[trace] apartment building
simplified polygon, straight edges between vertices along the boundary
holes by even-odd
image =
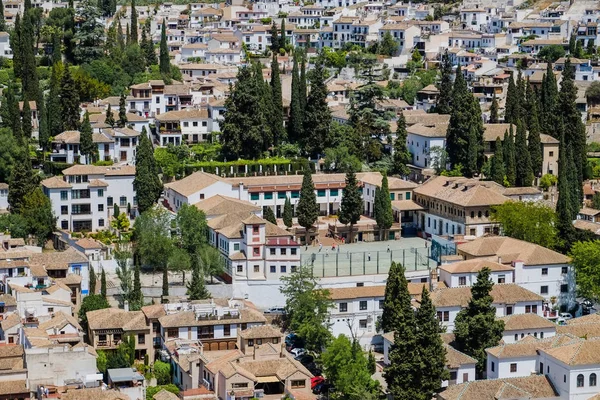
[[[379,29],[379,39],[383,38],[385,34],[389,32],[394,39],[398,44],[398,53],[402,54],[406,51],[410,52],[415,47],[415,38],[419,37],[421,33],[420,28],[416,26],[403,22],[399,23],[392,23],[383,25]]]
[[[481,259],[470,260],[455,262],[447,264],[442,264],[439,268],[439,281],[444,283],[447,287],[472,286],[477,280],[477,275],[483,268],[487,268],[491,271],[490,276],[492,282],[500,284],[514,282],[514,267],[489,260]]]
[[[575,299],[575,277],[568,257],[562,254],[535,244],[507,237],[485,237],[457,245],[457,252],[467,260],[476,259],[485,259],[514,266],[514,283],[542,297],[546,305],[551,305],[571,304]]]
[[[41,182],[45,194],[50,198],[54,214],[57,218],[57,228],[77,232],[83,231],[90,232],[105,229],[108,225],[115,204],[120,208],[120,212],[127,213],[130,217],[135,216],[137,204],[133,183],[135,176],[135,167],[127,165],[118,166],[75,165],[62,171],[63,177],[51,177]]]
[[[156,116],[155,120],[159,145],[166,146],[169,144],[178,145],[186,143],[193,144],[207,141],[212,130],[212,121],[206,109],[189,109],[179,111],[170,111]]]
[[[170,85],[161,80],[152,80],[147,82],[130,86],[131,93],[126,100],[129,105],[129,110],[146,117],[153,117],[169,111],[176,111],[188,107],[192,105],[192,96],[190,86],[180,82],[172,81]]]

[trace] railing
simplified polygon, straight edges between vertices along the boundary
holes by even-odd
[[[211,383],[207,380],[203,378],[202,381],[202,383],[207,389],[212,391],[213,390],[212,387]]]

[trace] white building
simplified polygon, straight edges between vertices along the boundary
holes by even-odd
[[[483,268],[487,268],[491,270],[490,278],[492,282],[497,284],[512,283],[514,280],[514,268],[510,266],[487,260],[475,259],[476,260],[461,261],[448,264],[444,264],[439,267],[439,281],[444,282],[447,287],[472,286],[477,280],[477,275]]]
[[[433,168],[439,161],[438,159],[441,152],[436,154],[435,149],[445,149],[446,145],[446,136],[448,124],[437,124],[432,126],[428,126],[421,123],[418,123],[407,127],[407,147],[412,157],[412,164],[419,168]]]
[[[535,338],[548,338],[556,335],[557,325],[549,320],[540,315],[535,313],[539,309],[538,305],[525,305],[526,310],[524,314],[512,314],[499,318],[505,325],[502,339],[504,343],[514,343],[528,336],[532,336]]]
[[[179,145],[185,143],[197,143],[207,141],[212,130],[212,119],[210,118],[206,109],[189,109],[179,111],[170,111],[156,116],[157,134],[159,138],[159,143],[162,147],[170,144]]]
[[[13,54],[12,50],[10,46],[9,35],[7,32],[0,32],[0,55],[4,58],[11,59],[13,58]]]
[[[130,217],[135,215],[137,204],[133,183],[135,176],[135,166],[108,166],[76,165],[62,171],[65,177],[52,177],[41,182],[44,192],[51,200],[53,213],[57,218],[57,228],[74,232],[85,231],[90,232],[105,229],[108,225],[115,204],[119,207],[121,213],[127,213]]]
[[[102,161],[108,161],[116,163],[133,163],[135,160],[135,153],[140,133],[130,128],[116,128],[112,129],[101,129],[101,133],[92,133],[92,141],[97,145],[98,159]],[[52,151],[50,155],[51,160],[55,162],[61,162],[71,164],[77,163],[90,164],[92,160],[87,160],[85,156],[81,154],[80,131],[65,131],[55,137],[52,143]]]

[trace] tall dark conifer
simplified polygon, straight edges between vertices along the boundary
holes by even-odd
[[[569,176],[573,174],[569,172],[569,160],[567,148],[565,144],[563,126],[560,119],[557,128],[560,142],[559,147],[558,178],[557,186],[558,192],[558,198],[556,206],[557,217],[559,222],[562,226],[566,226],[570,227],[578,210],[573,210],[572,208],[573,200],[572,202],[571,182],[569,182]]]
[[[274,51],[271,66],[271,79],[270,84],[272,103],[272,117],[271,122],[273,137],[273,143],[277,146],[286,140],[286,133],[283,122],[283,113],[282,90],[277,56]]]
[[[86,110],[84,117],[80,130],[80,153],[86,157],[86,164],[91,164],[98,160],[98,146],[93,141],[93,135],[89,117],[89,114]]]
[[[491,173],[490,179],[499,184],[504,186],[505,172],[503,150],[503,146],[500,137],[497,137],[495,143],[495,151],[493,156],[491,160]]]
[[[513,129],[513,125],[511,125],[509,132],[505,132],[503,143],[504,168],[506,176],[507,183],[511,186],[515,186],[516,182],[516,162],[515,147]]]
[[[119,119],[117,123],[118,126],[122,128],[125,127],[128,121],[127,116],[126,103],[126,99],[124,94],[121,94],[119,102]]]
[[[65,65],[61,82],[60,95],[60,100],[62,123],[62,131],[74,130],[78,130],[80,117],[80,104],[78,92],[71,74],[69,66]]]
[[[32,135],[33,127],[31,107],[28,100],[24,99],[23,103],[21,115],[22,127],[22,132],[25,142],[27,142],[31,139]]]
[[[278,29],[276,24],[274,20],[273,19],[272,25],[270,30],[271,40],[271,51],[274,53],[278,53],[280,47],[279,42],[279,38]]]
[[[63,71],[62,68],[62,63],[55,63],[52,67],[49,86],[49,93],[47,101],[48,125],[50,136],[55,136],[61,133],[63,129],[61,98],[62,76]]]
[[[0,32],[7,32],[6,23],[4,13],[4,6],[2,2],[0,2]]]
[[[491,106],[490,107],[490,114],[489,123],[495,124],[499,122],[498,111],[499,113],[499,107],[497,99],[495,93],[494,93]]]
[[[159,198],[163,188],[162,184],[158,176],[158,170],[154,156],[154,149],[144,126],[140,136],[140,140],[135,159],[136,173],[133,186],[137,193],[138,207],[138,211],[141,213],[153,207],[156,202]]]
[[[507,91],[507,95],[505,103],[505,111],[504,122],[514,124],[518,117],[518,110],[519,104],[518,95],[518,90],[516,85],[514,81],[514,77],[512,75],[509,79],[509,82]]]
[[[37,72],[37,67],[35,55],[36,44],[34,28],[32,20],[33,19],[32,10],[26,10],[22,21],[20,42],[22,55],[22,75],[21,73],[22,90],[23,96],[29,99],[37,99],[39,94],[39,86]]]
[[[350,224],[350,233],[348,237],[349,243],[353,242],[354,225],[358,222],[363,211],[363,202],[355,172],[351,170],[346,173],[345,183],[347,184],[343,190],[342,200],[338,214],[339,222],[346,225]]]
[[[307,86],[306,67],[307,59],[305,50],[300,50],[300,62],[299,89],[299,93],[301,105],[301,110],[306,110],[307,104]],[[311,84],[312,87],[312,81]]]
[[[291,142],[295,143],[299,142],[303,135],[302,119],[304,111],[302,107],[302,103],[300,97],[300,81],[298,65],[298,56],[295,52],[293,59],[291,93],[290,114],[288,124],[288,136]]]
[[[131,17],[130,38],[130,42],[134,44],[138,44],[138,17],[136,8],[136,4],[135,0],[131,0]]]
[[[20,212],[25,200],[36,188],[38,183],[33,171],[31,162],[27,146],[23,143],[21,143],[21,147],[15,156],[13,169],[10,177],[9,184],[8,200],[11,212],[16,214]]]
[[[447,49],[442,56],[440,69],[441,71],[441,78],[440,83],[438,88],[440,92],[436,106],[436,112],[442,114],[450,114],[451,110],[452,96],[453,87],[452,80],[452,66]]]
[[[517,120],[517,131],[515,141],[515,154],[519,154],[516,158],[516,178],[515,183],[517,187],[524,187],[531,186],[534,177],[531,165],[531,161],[527,145],[527,141],[525,125],[521,120]]]
[[[310,230],[317,221],[319,213],[319,205],[317,204],[315,190],[310,170],[306,169],[304,173],[300,194],[300,198],[296,207],[296,213],[298,217],[298,224],[305,228],[305,243],[309,245]]]
[[[303,138],[300,142],[307,153],[314,155],[322,153],[325,147],[329,133],[331,122],[331,111],[327,103],[327,88],[325,82],[325,71],[323,63],[323,59],[319,56],[311,73],[311,81],[310,94],[305,102],[306,106],[303,118]],[[307,86],[302,84],[302,76],[301,74],[300,97],[302,99],[302,90]]]
[[[286,35],[285,18],[283,18],[281,24],[281,35],[279,39],[279,44],[280,48],[285,48],[285,47],[287,43]]]
[[[151,35],[148,34],[147,25],[144,25],[142,29],[141,40],[141,44],[140,44],[144,54],[146,66],[157,65],[157,58],[152,39]]]
[[[23,58],[21,40],[21,14],[17,12],[13,29],[10,34],[10,46],[13,53],[13,70],[16,78],[20,78],[22,75]]]
[[[405,116],[401,110],[397,120],[396,138],[394,142],[393,167],[394,173],[404,177],[410,175],[410,171],[408,164],[412,162],[412,157],[407,147],[407,133]]]
[[[542,150],[538,114],[539,116],[538,107],[538,100],[536,94],[529,83],[529,78],[527,81],[527,104],[526,108],[527,114],[527,123],[528,135],[527,139],[528,145],[528,149],[531,162],[532,171],[535,177],[542,173]]]
[[[379,229],[379,240],[387,240],[387,232],[393,224],[393,212],[392,208],[387,175],[384,172],[382,179],[381,187],[376,189],[376,194],[373,209],[374,207],[374,216]]]
[[[166,22],[164,18],[161,29],[160,51],[159,60],[159,69],[161,74],[165,76],[170,77],[171,71],[170,59],[167,41],[166,34]]]
[[[547,63],[547,69],[542,82],[540,97],[540,122],[541,132],[551,135],[558,139],[558,135],[556,131],[557,123],[557,117],[558,89],[555,74],[554,76],[552,63]]]

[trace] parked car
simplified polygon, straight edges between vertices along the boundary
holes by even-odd
[[[308,364],[312,362],[314,362],[314,358],[312,355],[308,354],[303,354],[294,358],[302,364],[306,366]]]
[[[311,390],[315,388],[316,386],[325,382],[325,379],[321,376],[315,376],[311,378]]]
[[[559,315],[559,319],[561,318],[566,321],[571,319],[574,317],[569,313],[560,313]]]
[[[281,307],[273,307],[268,309],[263,312],[265,314],[285,314],[285,308]]]
[[[303,348],[294,348],[289,352],[296,358],[306,354],[307,350]]]
[[[334,389],[332,385],[330,383],[324,382],[320,384],[319,384],[313,389],[312,390],[313,394],[325,394],[329,393],[330,389],[332,390]]]
[[[300,337],[293,333],[289,333],[285,338],[285,340],[286,350],[291,352],[292,349],[299,348],[303,348],[304,346],[304,341]]]

